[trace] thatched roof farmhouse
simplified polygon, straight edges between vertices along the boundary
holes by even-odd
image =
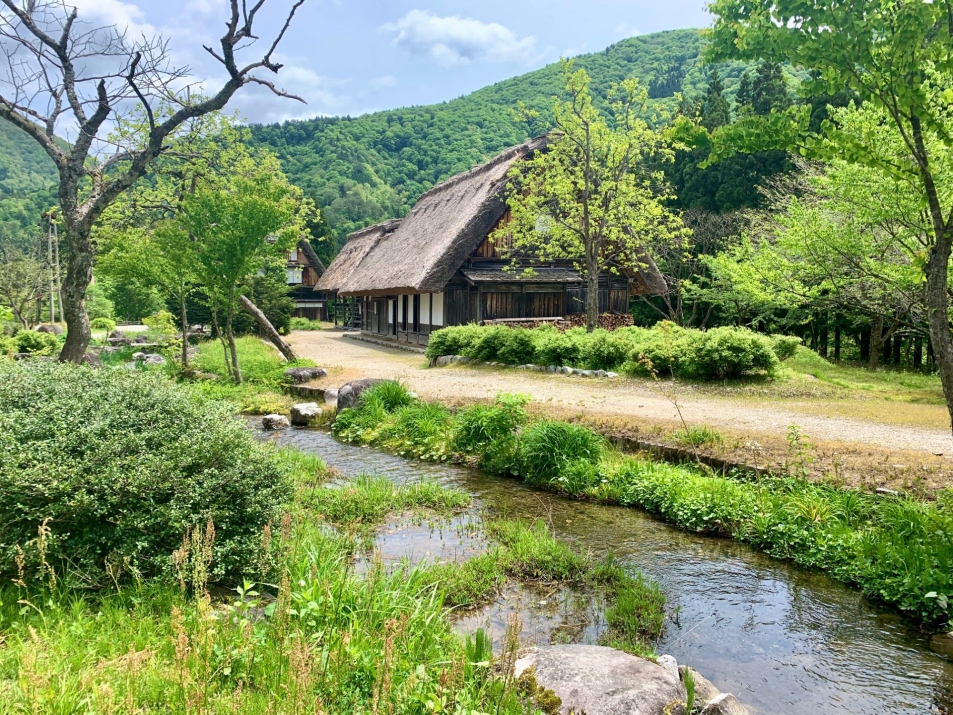
[[[431,331],[444,326],[499,319],[530,319],[565,317],[585,311],[585,282],[569,260],[534,266],[534,276],[504,270],[508,263],[487,236],[509,216],[502,192],[512,163],[545,147],[545,138],[537,138],[509,149],[484,164],[446,180],[422,195],[407,217],[378,224],[353,233],[315,287],[360,305],[360,325],[365,332],[425,345]],[[600,309],[604,312],[628,313],[629,296],[662,293],[666,284],[647,255],[644,269],[619,275],[600,275]]]

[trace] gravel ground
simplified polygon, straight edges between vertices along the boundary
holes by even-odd
[[[663,383],[624,378],[606,379],[533,373],[503,368],[457,365],[441,368],[427,368],[425,358],[420,354],[379,346],[348,338],[336,331],[302,331],[291,334],[290,341],[299,354],[331,369],[327,383],[336,384],[363,377],[377,377],[401,380],[423,398],[452,403],[492,398],[499,392],[528,393],[537,404],[548,404],[562,412],[579,412],[636,424],[647,422],[677,427],[683,418],[688,424],[724,428],[756,438],[762,435],[784,438],[790,425],[798,425],[805,434],[828,441],[864,447],[944,455],[953,454],[953,439],[947,430],[806,414],[801,400],[798,411],[786,409],[782,401],[774,400],[754,406],[734,400],[695,394],[683,385],[674,396]],[[673,397],[677,402],[681,417],[673,402]]]

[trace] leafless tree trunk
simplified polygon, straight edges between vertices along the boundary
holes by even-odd
[[[246,296],[240,295],[239,301],[244,309],[251,314],[268,338],[276,347],[288,361],[294,361],[298,358],[289,344],[283,339],[264,313],[250,300]]]
[[[166,42],[160,37],[131,41],[115,27],[84,27],[76,10],[65,0],[0,0],[0,49],[8,60],[0,75],[0,116],[30,135],[54,161],[59,175],[58,197],[66,231],[67,267],[62,289],[62,306],[69,329],[60,360],[77,362],[83,358],[91,337],[85,302],[86,291],[92,279],[93,248],[89,232],[104,210],[146,173],[148,168],[186,121],[222,109],[240,87],[252,83],[265,86],[279,96],[295,98],[256,74],[260,69],[276,73],[282,66],[272,58],[294,15],[305,0],[295,0],[276,36],[259,60],[241,64],[237,56],[257,41],[253,25],[266,0],[250,3],[229,0],[230,14],[218,49],[204,48],[223,65],[228,78],[218,90],[203,98],[181,89],[188,71],[170,66]],[[114,132],[115,140],[104,139],[118,118],[135,111],[143,113],[149,126],[146,135],[124,136],[122,131]],[[58,141],[54,132],[65,125],[76,132],[69,147]]]

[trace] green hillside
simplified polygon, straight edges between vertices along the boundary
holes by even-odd
[[[441,104],[384,111],[355,118],[324,118],[253,127],[254,140],[277,153],[292,181],[306,190],[323,210],[327,233],[339,240],[350,231],[385,218],[403,215],[422,192],[437,182],[481,162],[506,147],[526,139],[530,131],[513,117],[518,100],[542,112],[535,134],[547,130],[553,99],[563,88],[559,63],[481,89],[471,94]],[[703,44],[698,30],[685,29],[626,39],[599,52],[578,57],[575,62],[590,73],[594,95],[603,95],[611,85],[634,74],[649,88],[650,114],[675,106],[674,92],[692,96],[703,93],[708,72],[698,59]],[[737,63],[719,67],[729,94],[733,94],[746,65]]]
[[[56,200],[55,192],[56,170],[52,161],[36,142],[10,123],[0,119],[0,228],[5,226],[27,227],[38,223],[44,210],[50,207]]]

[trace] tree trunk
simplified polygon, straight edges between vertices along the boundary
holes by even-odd
[[[233,330],[234,304],[233,300],[229,306],[226,317],[226,337],[231,355],[232,371],[233,378],[236,384],[242,384],[242,379],[237,354],[237,348]]]
[[[948,229],[939,235],[926,263],[926,299],[932,346],[952,426],[953,426],[953,336],[950,329],[948,314],[949,305],[948,288],[948,275],[952,236]]]
[[[288,361],[296,361],[297,357],[288,343],[284,341],[278,332],[260,309],[251,301],[246,296],[240,295],[239,300],[243,308],[251,314],[270,340]]]
[[[598,283],[599,275],[597,270],[593,270],[591,266],[587,272],[587,298],[586,305],[587,327],[587,332],[592,332],[598,327],[599,321],[599,298]]]
[[[89,230],[67,224],[69,256],[66,274],[62,289],[62,304],[67,325],[67,337],[59,356],[60,361],[79,363],[85,355],[91,339],[91,331],[85,303],[85,295],[93,277],[93,251],[89,236]]]
[[[891,358],[892,338],[889,334],[883,339],[883,346],[882,363],[886,365],[891,363]]]
[[[877,316],[872,319],[870,334],[869,361],[869,369],[875,372],[878,368],[881,355],[883,348],[883,316]]]
[[[182,333],[182,347],[181,358],[183,369],[188,369],[188,364],[189,326],[188,321],[185,292],[180,295],[180,322]]]
[[[923,361],[923,341],[921,336],[917,335],[915,339],[913,353],[913,364],[914,368],[921,368]]]
[[[226,373],[230,378],[232,374],[231,367],[229,349],[225,334],[222,330],[219,324],[216,310],[212,308],[211,313],[213,329],[217,338],[219,339],[223,349],[223,355]]]

